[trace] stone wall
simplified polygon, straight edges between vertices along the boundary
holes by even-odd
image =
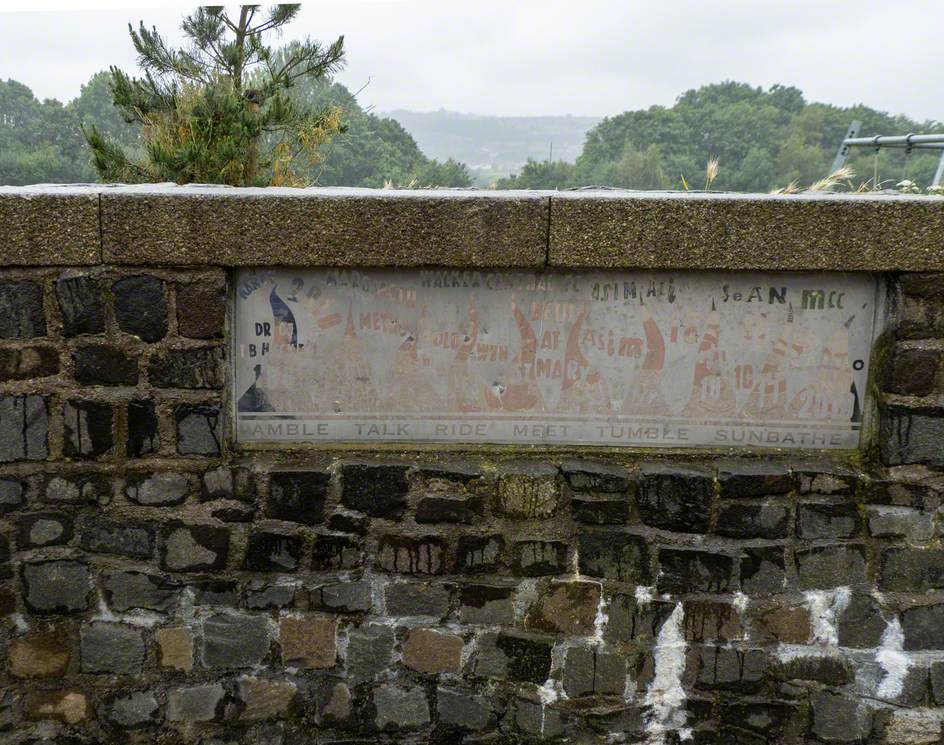
[[[877,434],[866,449],[849,455],[684,451],[451,449],[237,448],[232,442],[227,385],[227,266],[209,246],[228,241],[224,226],[206,232],[203,261],[196,260],[188,237],[200,230],[201,197],[182,205],[179,235],[167,235],[175,194],[133,199],[133,222],[107,207],[108,190],[0,195],[0,213],[17,217],[0,284],[0,741],[14,743],[613,743],[938,743],[944,722],[944,551],[939,510],[944,489],[944,274],[889,274],[892,326],[876,353]],[[477,251],[488,265],[499,234],[551,219],[510,262],[553,262],[555,197],[528,194],[488,208],[472,193],[448,219],[478,225],[411,257],[412,263],[453,263],[440,249]],[[567,239],[591,246],[591,217],[609,258],[571,254],[588,265],[671,265],[671,256],[617,258],[619,230],[650,234],[635,216],[651,198],[607,195],[587,199],[589,213],[569,216]],[[861,215],[847,200],[797,201],[797,210],[832,210],[866,231],[873,206],[910,235],[922,254],[901,260],[910,269],[941,269],[942,246],[928,235],[938,200],[865,201]],[[740,200],[705,199],[693,206],[737,226],[744,242],[752,229]],[[429,194],[396,230],[403,253],[413,239],[408,224],[438,209]],[[849,258],[854,270],[888,271],[889,257],[870,245],[870,258]],[[791,200],[761,201],[757,229],[771,233],[769,204],[789,215]],[[760,259],[759,268],[797,267],[777,249]],[[691,269],[700,263],[690,244],[667,235]],[[313,262],[311,245],[296,237],[295,263]],[[266,195],[248,217],[266,221]],[[181,258],[160,261],[161,240]],[[342,236],[320,251],[349,251]],[[722,261],[712,245],[703,263]],[[797,241],[789,222],[783,245]],[[277,242],[259,249],[270,261]]]

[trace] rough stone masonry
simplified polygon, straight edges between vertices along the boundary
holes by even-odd
[[[944,721],[944,476],[944,253],[941,200],[602,195],[382,193],[101,188],[0,190],[6,235],[0,243],[0,558],[0,743],[312,743],[745,743],[940,743]],[[679,268],[759,268],[880,272],[889,286],[890,324],[875,348],[871,391],[873,429],[861,451],[849,454],[596,449],[236,447],[229,414],[227,284],[238,264],[350,265],[352,246],[364,246],[367,264],[514,266],[574,265]],[[699,254],[692,225],[712,239]]]

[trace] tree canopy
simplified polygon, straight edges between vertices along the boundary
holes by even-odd
[[[300,4],[281,4],[262,11],[258,5],[242,5],[234,17],[222,6],[201,7],[183,20],[182,29],[190,44],[186,48],[172,49],[154,27],[128,28],[144,78],[135,78],[112,66],[110,94],[127,122],[140,125],[145,158],[135,159],[94,125],[83,128],[98,173],[104,180],[200,182],[236,185],[297,184],[296,160],[318,161],[319,147],[344,128],[338,108],[313,109],[298,106],[288,92],[303,79],[319,80],[339,69],[344,64],[343,36],[326,46],[310,38],[276,51],[265,40],[278,33],[298,15]]]
[[[804,187],[826,176],[842,136],[853,119],[862,121],[862,134],[899,134],[942,131],[940,122],[918,122],[903,116],[890,115],[862,105],[843,107],[807,102],[798,88],[778,85],[766,89],[730,81],[686,91],[671,107],[655,106],[611,116],[589,131],[582,151],[575,163],[529,161],[518,174],[499,182],[499,188],[562,188],[596,185],[641,189],[700,188],[704,185],[706,164],[711,158],[720,161],[714,189],[740,191],[769,191],[796,182]],[[906,159],[903,152],[879,154],[878,180],[886,185],[908,178],[928,185],[937,163],[937,155],[916,152]],[[873,153],[854,150],[848,164],[856,171],[858,183],[875,178]]]
[[[55,100],[38,101],[28,87],[16,81],[0,81],[0,184],[20,185],[39,183],[87,182],[97,180],[97,174],[91,163],[91,154],[84,141],[79,125],[94,123],[100,132],[112,142],[117,142],[132,159],[144,157],[140,125],[126,123],[112,101],[109,88],[111,72],[96,73],[82,88],[79,96],[65,105]],[[464,187],[472,184],[466,166],[453,160],[442,162],[426,158],[412,137],[398,122],[365,111],[345,86],[327,79],[301,81],[289,94],[303,104],[320,108],[339,106],[346,129],[321,146],[319,162],[296,162],[302,182],[324,186],[449,186]]]

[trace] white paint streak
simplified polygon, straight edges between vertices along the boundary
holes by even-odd
[[[910,663],[908,655],[902,651],[904,638],[899,620],[896,616],[888,624],[882,636],[881,643],[876,655],[876,660],[882,668],[885,674],[876,691],[877,696],[884,698],[895,698],[901,694]]]
[[[609,618],[606,605],[602,583],[600,583],[600,597],[594,622],[594,633],[591,642],[597,646],[603,645],[604,640],[604,634]]]
[[[850,597],[849,587],[838,587],[831,590],[818,590],[808,591],[804,593],[806,607],[809,610],[814,643],[826,646],[838,646],[837,618],[848,605]]]
[[[684,729],[687,714],[684,707],[686,696],[682,683],[686,662],[686,645],[683,629],[684,612],[682,604],[678,603],[659,631],[654,650],[654,677],[648,687],[644,702],[650,709],[647,715],[645,727],[647,745],[665,745],[667,732],[676,730],[683,739],[691,731]]]
[[[742,592],[738,591],[734,595],[732,604],[734,608],[739,614],[743,614],[747,610],[750,601],[748,596]]]

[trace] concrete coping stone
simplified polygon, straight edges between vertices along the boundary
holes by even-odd
[[[165,184],[125,185],[78,184],[0,187],[0,219],[8,227],[0,246],[0,263],[11,266],[112,264],[174,266],[360,266],[537,269],[548,268],[702,269],[797,271],[944,271],[944,198],[918,195],[808,193],[793,195],[687,192],[647,192],[601,189],[567,191],[505,191],[472,189],[256,188]]]

